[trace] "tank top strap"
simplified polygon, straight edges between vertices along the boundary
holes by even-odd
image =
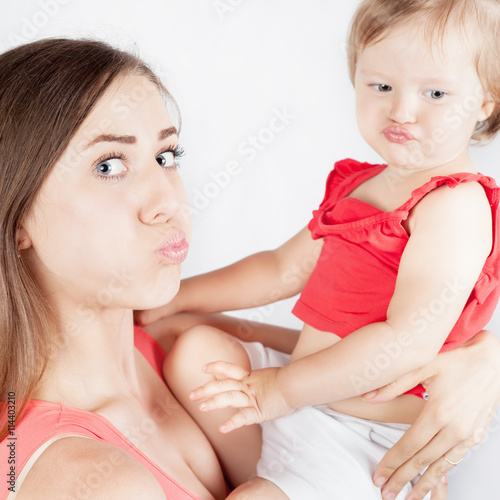
[[[497,205],[499,196],[498,188],[494,179],[479,173],[476,174],[465,172],[444,176],[436,176],[426,183],[413,191],[411,196],[397,211],[409,212],[422,198],[435,189],[446,184],[449,188],[454,188],[458,185],[464,182],[479,182],[483,187],[492,206]]]
[[[359,184],[383,170],[387,165],[363,163],[349,158],[336,162],[327,179],[324,197],[319,207],[319,211],[326,211],[341,198],[351,191]]]
[[[162,368],[163,362],[166,356],[166,354],[155,340],[147,333],[143,329],[136,325],[134,325],[134,342],[135,346],[143,355],[159,376],[163,379]]]

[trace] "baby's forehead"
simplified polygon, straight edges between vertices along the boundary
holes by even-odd
[[[432,32],[417,24],[406,24],[388,28],[374,41],[360,49],[359,58],[369,62],[369,58],[386,53],[403,63],[408,60],[424,62],[428,65],[432,63],[438,69],[445,67],[458,67],[474,62],[479,49],[467,32],[450,24],[443,32],[436,31]]]
[[[357,63],[356,73],[363,78],[397,85],[409,82],[420,85],[427,85],[445,88],[450,91],[469,91],[479,84],[475,59],[475,53],[473,49],[459,33],[451,33],[439,40],[435,39],[430,39],[421,31],[399,29],[388,32],[386,36],[364,48],[360,53]]]
[[[446,52],[458,48],[463,51],[468,51],[476,48],[477,42],[477,34],[463,24],[451,21],[441,27],[428,22],[424,19],[417,19],[412,22],[407,22],[394,25],[389,27],[380,33],[376,40],[366,45],[373,45],[387,38],[406,39],[408,44],[414,44],[427,52],[428,50]]]

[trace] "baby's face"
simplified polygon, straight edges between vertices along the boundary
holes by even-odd
[[[369,145],[391,166],[406,170],[421,170],[437,167],[445,167],[453,161],[469,163],[468,146],[477,122],[487,118],[491,105],[485,102],[486,98],[474,64],[474,50],[458,33],[451,30],[444,36],[442,48],[437,40],[431,48],[430,42],[424,39],[423,29],[416,33],[408,28],[398,28],[389,33],[385,39],[364,49],[360,54],[356,68],[355,81],[358,126],[362,135]]]

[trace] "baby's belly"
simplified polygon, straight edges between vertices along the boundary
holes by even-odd
[[[413,395],[402,395],[389,402],[375,404],[366,402],[359,396],[340,401],[329,403],[328,406],[337,411],[364,419],[375,420],[385,422],[395,422],[412,424],[418,416],[424,405],[425,401],[418,397]],[[304,325],[298,342],[292,354],[291,361],[293,361],[327,348],[341,340],[341,338],[331,333],[320,331],[308,325]],[[334,381],[329,381],[325,380],[325,383],[334,383]]]

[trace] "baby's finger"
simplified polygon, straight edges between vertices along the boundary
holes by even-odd
[[[218,428],[221,433],[227,433],[247,425],[252,425],[258,423],[262,421],[259,414],[255,408],[251,407],[240,408],[240,411],[235,414],[222,425]]]
[[[242,388],[242,384],[240,381],[231,379],[222,379],[218,380],[215,380],[208,382],[202,386],[197,388],[190,392],[189,397],[192,401],[197,401],[201,399],[205,399],[210,398],[218,394],[223,393],[230,391],[240,391]]]
[[[230,379],[241,380],[245,377],[249,375],[248,371],[241,367],[232,363],[225,361],[216,361],[207,364],[201,368],[206,373],[221,377]]]
[[[233,391],[222,392],[217,394],[200,404],[200,410],[205,411],[209,411],[231,407],[236,408],[242,408],[248,406],[249,402],[248,396],[240,391],[237,390]]]
[[[152,321],[148,321],[148,316],[147,311],[139,310],[134,310],[133,313],[134,321],[137,325],[141,326],[145,326],[151,322]]]
[[[164,311],[162,306],[154,309],[146,310],[135,310],[133,313],[134,317],[134,321],[137,325],[142,326],[146,326],[158,321],[167,315]]]

